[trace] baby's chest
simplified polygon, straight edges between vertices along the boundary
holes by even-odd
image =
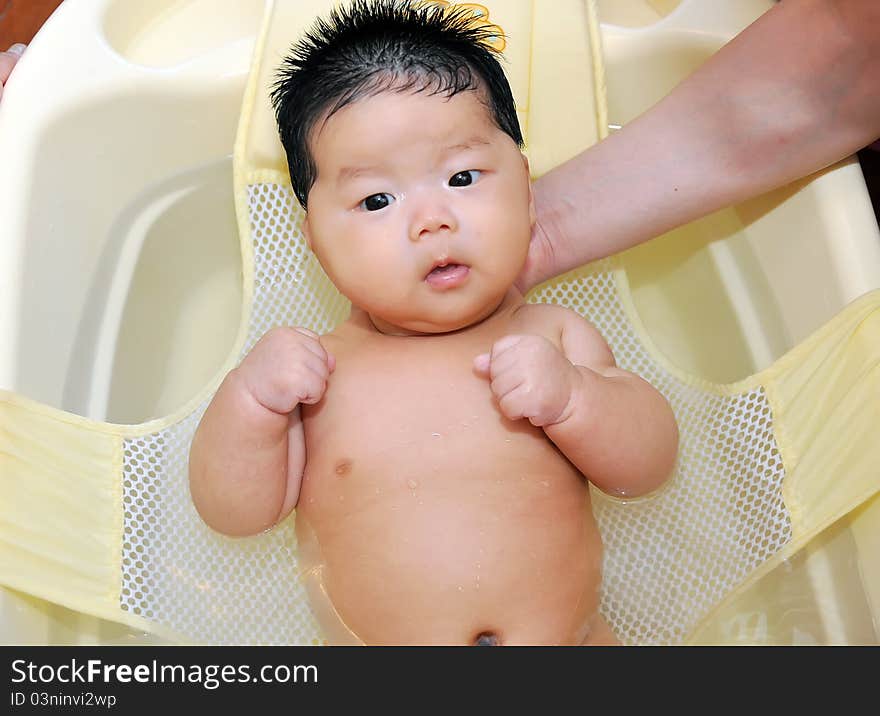
[[[488,377],[474,371],[474,357],[490,351],[494,342],[511,333],[535,332],[521,322],[513,321],[486,329],[433,337],[408,339],[379,337],[358,341],[329,341],[328,348],[336,357],[336,369],[330,377],[325,395],[317,406],[303,406],[307,453],[307,475],[344,475],[373,482],[385,482],[392,475],[408,484],[411,475],[441,475],[450,481],[463,474],[473,476],[497,474],[499,465],[542,471],[559,460],[557,452],[542,430],[523,420],[511,421],[502,415]]]
[[[371,452],[379,452],[390,448],[429,450],[434,446],[447,446],[452,442],[462,451],[468,442],[485,438],[504,430],[503,419],[494,400],[488,379],[473,372],[474,352],[442,348],[436,351],[406,348],[378,350],[367,348],[355,353],[340,356],[321,404],[307,413],[306,420],[307,436],[313,451],[332,444],[335,450],[340,443]],[[319,434],[320,445],[314,445]]]
[[[430,505],[441,511],[471,505],[478,514],[494,514],[513,505],[534,504],[550,498],[583,500],[583,479],[543,433],[526,420],[511,421],[502,415],[487,377],[474,371],[473,358],[490,349],[493,341],[371,341],[334,352],[337,362],[323,399],[316,406],[303,406],[307,459],[299,509],[321,529],[334,525],[350,525],[355,512],[365,519],[371,515],[381,523],[398,515],[404,505]]]

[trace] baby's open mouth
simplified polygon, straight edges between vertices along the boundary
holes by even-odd
[[[426,275],[425,280],[431,287],[442,290],[456,287],[462,284],[466,279],[469,273],[469,267],[463,264],[451,263],[446,263],[441,265],[437,265]]]

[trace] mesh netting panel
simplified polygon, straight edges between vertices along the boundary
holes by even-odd
[[[653,360],[634,331],[619,300],[615,282],[606,261],[570,274],[535,291],[529,301],[565,304],[592,322],[607,340],[620,367],[642,376],[667,397],[673,408],[681,435],[676,472],[663,490],[645,499],[622,502],[593,490],[593,508],[605,546],[601,611],[620,639],[629,644],[676,644],[746,575],[780,549],[791,537],[791,523],[782,499],[783,465],[773,436],[771,411],[762,387],[744,394],[725,397],[707,393],[672,376]]]
[[[191,440],[208,401],[187,419],[159,433],[125,442],[124,523],[122,608],[174,629],[198,642],[222,644],[320,644],[320,631],[311,614],[299,576],[293,518],[258,538],[232,539],[216,534],[202,523],[193,507],[188,488],[187,463]],[[267,330],[280,325],[302,325],[322,334],[328,331],[347,315],[347,301],[338,294],[308,250],[298,228],[302,215],[289,188],[272,185],[251,186],[248,199],[254,248],[254,297],[248,333],[241,358]]]
[[[770,410],[762,389],[731,397],[714,396],[675,379],[650,358],[628,321],[607,264],[597,264],[539,289],[528,299],[570,306],[595,324],[609,343],[620,366],[644,376],[670,399],[680,427],[681,439],[677,472],[664,490],[651,498],[623,503],[594,492],[594,509],[605,544],[602,612],[625,643],[678,643],[704,614],[749,572],[781,548],[791,537],[790,522],[780,494],[784,471],[772,434]],[[207,402],[184,421],[155,435],[126,441],[122,608],[208,643],[319,644],[321,635],[308,607],[299,577],[293,519],[259,537],[237,540],[216,535],[201,522],[190,502],[186,470],[189,445]],[[348,303],[334,288],[307,249],[298,227],[302,214],[289,187],[257,183],[249,188],[249,206],[254,244],[255,294],[248,337],[242,355],[271,327],[298,324],[324,334],[346,316]]]

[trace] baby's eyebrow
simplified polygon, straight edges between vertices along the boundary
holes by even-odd
[[[377,166],[370,165],[366,166],[346,166],[341,168],[337,174],[336,179],[337,184],[341,184],[345,182],[351,181],[363,176],[375,175],[381,172],[381,168]],[[474,149],[483,146],[487,146],[491,144],[489,140],[480,136],[473,136],[461,142],[446,146],[442,150],[443,154],[450,154]]]
[[[337,184],[353,180],[365,175],[375,174],[379,172],[378,168],[374,166],[347,166],[340,169],[336,178]]]
[[[489,140],[479,136],[474,136],[462,142],[447,146],[444,151],[447,153],[459,152],[473,149],[482,146],[486,146],[490,144]]]

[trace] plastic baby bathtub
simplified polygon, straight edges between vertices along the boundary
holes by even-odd
[[[139,424],[176,412],[217,376],[236,343],[242,299],[241,262],[233,200],[232,150],[244,88],[264,8],[264,0],[66,0],[37,35],[8,84],[0,110],[0,218],[0,387],[75,414],[114,423]],[[880,286],[880,237],[858,164],[852,157],[812,177],[699,220],[624,254],[634,306],[654,345],[685,372],[716,383],[733,383],[766,367],[809,336],[860,295]],[[880,635],[880,499],[874,498],[832,525],[792,557],[728,601],[690,640],[697,643],[804,644],[878,643]],[[600,0],[598,4],[606,73],[609,127],[624,124],[648,107],[773,3],[761,0]],[[0,642],[18,644],[130,644],[162,641],[146,630],[117,624],[6,588],[0,592]],[[549,1],[537,0],[534,8],[551,12]]]

